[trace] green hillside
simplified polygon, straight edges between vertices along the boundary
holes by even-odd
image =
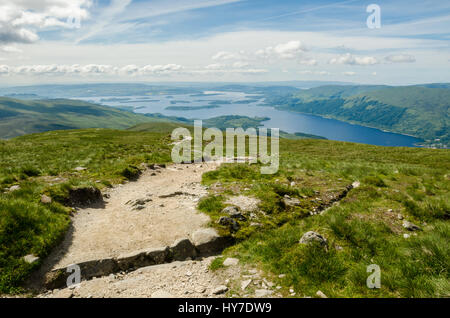
[[[113,128],[117,129],[126,128],[141,122],[146,122],[154,120],[142,115],[134,114],[130,112],[80,101],[63,99],[31,101],[6,98],[0,98],[0,138],[10,138],[21,135],[53,130],[88,128]]]
[[[450,115],[449,111],[450,101],[450,89],[443,85],[395,87],[379,86],[327,86],[304,90],[291,95],[267,96],[268,103],[282,109],[324,116],[350,122],[410,135],[424,139],[428,145],[435,144],[450,145]],[[441,139],[437,143],[435,139]]]
[[[450,292],[449,278],[450,254],[448,239],[450,232],[449,220],[450,154],[448,150],[382,147],[322,140],[280,140],[280,171],[274,175],[260,175],[259,165],[225,164],[217,171],[205,174],[203,182],[207,185],[220,183],[220,187],[211,187],[211,194],[199,203],[199,208],[209,214],[214,221],[220,216],[227,197],[231,195],[255,196],[261,200],[255,218],[240,222],[240,231],[228,234],[236,238],[236,245],[225,252],[263,270],[269,278],[289,290],[292,285],[299,297],[312,296],[319,289],[333,297],[431,297],[448,296]],[[69,226],[71,209],[66,206],[70,189],[90,187],[102,188],[137,177],[144,164],[170,162],[171,142],[169,137],[172,125],[147,124],[148,132],[95,129],[46,132],[0,141],[0,269],[0,293],[20,292],[21,283],[39,264],[30,265],[22,260],[23,255],[34,254],[43,259],[61,239]],[[337,205],[320,215],[311,215],[307,212],[341,191],[355,180],[361,181],[361,186],[353,190]],[[298,245],[299,238],[308,230],[318,231],[328,239],[329,248],[326,253],[314,246]],[[377,263],[382,269],[382,286],[380,290],[366,289],[366,265]],[[418,225],[422,231],[410,232],[403,228],[397,214]],[[291,207],[282,203],[286,194],[301,201],[298,206]],[[52,204],[41,203],[42,193],[52,197]],[[227,229],[213,222],[223,234],[227,234]],[[220,268],[222,259],[218,259],[213,265]],[[13,185],[21,187],[13,191],[7,191]],[[285,278],[277,278],[279,274],[285,274]],[[86,170],[76,170],[80,166]]]

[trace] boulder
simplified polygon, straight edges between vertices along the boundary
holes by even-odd
[[[10,192],[16,191],[21,189],[22,188],[18,185],[13,185],[15,186],[11,186],[9,189]]]
[[[300,200],[296,198],[291,198],[290,196],[286,195],[284,197],[284,204],[289,207],[298,206],[300,206]]]
[[[239,260],[235,258],[227,258],[223,263],[223,265],[228,267],[229,266],[236,266],[239,262]]]
[[[252,281],[252,279],[247,279],[249,280],[242,281],[241,284],[241,290],[244,290],[248,287]]]
[[[211,292],[215,295],[223,294],[224,293],[228,291],[228,287],[224,286],[225,285],[221,285],[217,287]]]
[[[32,254],[28,254],[30,255],[27,255],[23,257],[24,261],[30,264],[32,264],[39,261],[40,258]]]
[[[170,250],[172,254],[173,260],[178,261],[183,261],[187,259],[188,258],[195,258],[197,253],[196,252],[195,246],[193,245],[189,239],[185,238],[184,239],[180,239],[175,242],[170,248]]]
[[[151,249],[145,252],[146,254],[146,259],[152,262],[148,265],[154,265],[161,264],[165,263],[169,261],[171,255],[169,246],[164,248],[159,248]]]
[[[93,260],[84,262],[77,264],[80,268],[81,280],[89,280],[96,277],[106,276],[119,270],[116,260],[112,258],[106,259]],[[67,281],[68,277],[72,274],[72,271],[68,270],[68,266],[67,267],[55,269],[47,273],[45,277],[45,285],[47,289],[55,289],[60,288],[67,287]]]
[[[319,289],[316,293],[317,296],[321,298],[329,298],[321,291]]]
[[[220,252],[227,247],[231,243],[229,238],[222,237],[218,235],[215,229],[209,228],[204,229],[200,229],[194,232],[192,236],[192,241],[195,246],[199,255],[206,256],[213,255]]]
[[[229,217],[223,216],[221,217],[220,217],[218,222],[220,225],[227,226],[229,227],[230,231],[235,232],[237,232],[240,228],[238,222],[231,218]]]
[[[52,203],[52,199],[48,196],[46,195],[42,195],[41,198],[41,203],[45,204],[49,204]]]
[[[160,247],[156,248],[153,248],[146,250],[139,251],[127,254],[120,255],[117,259],[117,263],[121,271],[125,271],[133,268],[144,267],[153,265],[157,265],[169,262],[171,259],[171,252],[169,247]]]
[[[414,231],[421,230],[421,228],[411,222],[407,221],[404,221],[402,225],[404,228],[410,231]]]
[[[358,181],[354,181],[352,184],[352,188],[358,188],[360,186],[360,182]]]
[[[75,207],[80,206],[85,206],[93,204],[98,202],[102,202],[103,201],[103,197],[100,190],[94,187],[85,187],[81,188],[69,189],[69,203],[70,205]]]
[[[323,236],[316,232],[312,231],[307,231],[302,237],[299,242],[301,244],[309,244],[318,243],[320,246],[327,247],[328,245],[327,241]]]
[[[245,221],[246,219],[239,210],[239,208],[235,206],[228,206],[222,210],[222,213],[227,214],[232,218]]]

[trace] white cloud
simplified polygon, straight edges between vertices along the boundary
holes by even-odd
[[[88,9],[92,4],[91,0],[42,0],[38,1],[32,0],[0,0],[0,44],[19,43],[31,43],[36,42],[39,38],[37,32],[40,30],[53,27],[71,27],[67,22],[67,19],[71,17],[81,20],[88,18],[89,14]]]
[[[224,51],[221,51],[217,53],[211,58],[214,60],[220,61],[224,61],[236,59],[239,59],[239,56],[236,54]]]
[[[206,66],[205,65],[205,69],[210,70],[219,70],[224,68],[225,66],[224,64],[218,63],[212,63],[214,64],[210,64]]]
[[[319,71],[303,70],[305,71],[300,71],[297,73],[304,75],[315,75],[324,76],[331,75],[331,73],[327,71]]]
[[[346,76],[355,76],[356,74],[357,73],[352,71],[349,71],[341,73]]]
[[[249,63],[241,61],[239,61],[232,64],[233,68],[245,68],[249,66]]]
[[[399,54],[397,55],[390,55],[386,57],[385,58],[386,61],[390,63],[412,63],[416,61],[415,57],[411,55],[405,54]]]
[[[368,56],[361,57],[357,56],[353,56],[353,55],[349,53],[347,53],[334,58],[333,58],[329,60],[329,64],[338,64],[355,65],[359,65],[363,66],[372,65],[378,64],[379,62],[376,57]]]
[[[313,59],[303,59],[305,60],[300,60],[299,63],[303,65],[314,66],[318,64],[317,60]]]
[[[200,75],[217,75],[234,74],[245,75],[257,75],[264,74],[268,73],[268,70],[264,69],[253,69],[249,68],[245,69],[233,68],[229,68],[227,69],[220,69],[214,70],[210,69],[202,70],[195,69],[186,71],[187,74]]]
[[[290,41],[286,43],[280,44],[273,47],[271,46],[256,51],[255,54],[256,56],[267,59],[271,58],[292,59],[299,58],[303,53],[307,51],[306,47],[304,46],[302,42],[298,41]]]
[[[170,75],[170,74],[179,72],[183,70],[183,66],[175,64],[168,64],[166,65],[147,65],[143,67],[138,71],[139,75]]]
[[[6,53],[10,53],[12,54],[16,53],[20,53],[24,52],[20,49],[12,46],[2,46],[1,48],[0,46],[0,51]]]
[[[96,64],[78,65],[80,64],[68,65],[60,65],[52,64],[50,65],[27,65],[12,67],[5,65],[0,65],[0,74],[19,75],[98,75],[125,75],[134,76],[169,75],[173,73],[181,72],[184,68],[180,65],[175,64],[157,65],[146,65],[142,67],[139,67],[135,65],[128,65],[120,67],[110,65]]]
[[[10,69],[8,65],[0,65],[0,75],[4,74],[8,74]]]

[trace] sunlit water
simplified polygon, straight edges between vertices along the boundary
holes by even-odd
[[[386,132],[380,130],[352,124],[332,119],[323,118],[318,116],[298,113],[276,109],[270,106],[264,106],[264,101],[260,96],[237,92],[206,92],[200,96],[193,94],[161,95],[116,97],[96,97],[82,98],[86,100],[110,106],[133,107],[136,113],[158,113],[169,116],[185,117],[191,119],[205,119],[225,115],[239,115],[253,117],[267,117],[271,119],[262,123],[266,128],[276,128],[291,133],[300,132],[322,136],[332,140],[344,141],[386,146],[404,146],[413,147],[422,140],[409,136]],[[217,108],[186,110],[171,110],[165,108],[174,106],[193,107],[209,106],[211,102],[216,103]],[[249,101],[249,104],[240,104],[239,101]]]

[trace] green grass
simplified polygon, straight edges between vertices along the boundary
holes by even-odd
[[[22,260],[23,255],[33,254],[43,259],[63,237],[70,223],[69,214],[72,210],[65,206],[70,189],[91,186],[99,188],[107,187],[113,184],[135,179],[139,174],[142,163],[164,163],[170,161],[170,137],[168,133],[134,132],[100,129],[56,131],[19,137],[8,141],[0,141],[0,226],[0,293],[15,293],[21,291],[20,284],[38,264],[29,265]],[[51,204],[40,204],[41,194],[47,194],[54,200]],[[21,189],[13,192],[1,191],[13,185],[20,185]],[[73,169],[79,166],[85,167],[86,170],[78,172]]]
[[[220,169],[203,174],[203,183],[209,187],[209,195],[199,202],[199,208],[211,216],[211,225],[216,226],[221,234],[235,237],[237,244],[224,252],[224,257],[231,256],[239,257],[241,261],[263,269],[269,275],[287,274],[275,282],[286,288],[293,286],[298,296],[314,296],[318,288],[330,297],[442,297],[450,295],[449,272],[450,265],[449,236],[449,215],[450,153],[446,150],[380,147],[322,140],[281,140],[280,144],[280,169],[276,175],[260,175],[258,164],[224,164]],[[21,293],[21,282],[40,264],[30,265],[21,260],[24,255],[33,254],[43,259],[62,238],[70,223],[70,208],[64,206],[70,189],[89,186],[101,188],[135,178],[143,164],[170,162],[170,127],[160,124],[149,125],[145,128],[153,132],[94,129],[58,131],[29,135],[0,142],[0,190],[19,184],[22,189],[12,192],[0,192],[0,293]],[[241,228],[236,232],[217,224],[228,197],[235,195],[246,195],[258,198],[260,203],[252,218],[240,222]],[[299,245],[298,241],[305,232],[312,230],[317,231],[329,240],[328,252],[313,246]],[[355,180],[361,181],[361,186],[350,191],[342,201],[322,214],[311,216],[309,212],[338,196]],[[374,263],[382,268],[381,290],[371,290],[366,287],[366,267]],[[423,229],[407,239],[402,238],[406,231],[397,217],[399,213]],[[299,206],[287,206],[284,201],[285,194],[300,200]],[[53,203],[48,205],[40,203],[42,193],[53,197]],[[211,265],[212,269],[219,270],[224,262],[222,257]],[[77,166],[86,167],[84,171],[74,171]],[[146,130],[141,126],[135,130]]]
[[[239,257],[241,261],[261,268],[280,285],[287,289],[293,286],[298,296],[314,296],[318,289],[332,297],[450,297],[450,250],[448,246],[450,209],[449,202],[450,172],[450,153],[446,150],[438,150],[403,148],[388,148],[337,142],[304,140],[299,141],[281,140],[281,167],[277,174],[270,176],[258,174],[259,165],[223,165],[219,170],[203,174],[203,184],[211,186],[210,195],[200,203],[199,208],[212,216],[213,224],[223,233],[234,236],[238,243],[224,252],[225,256]],[[242,194],[259,198],[261,202],[251,222],[258,222],[263,226],[256,228],[249,226],[250,221],[239,222],[242,228],[236,233],[231,233],[215,222],[220,217],[223,204],[228,197]],[[324,199],[330,194],[337,193],[355,180],[361,181],[361,186],[350,191],[345,198],[322,214],[311,216],[308,212],[318,205],[316,197]],[[328,252],[316,246],[303,245],[298,243],[303,234],[308,231],[317,231],[328,239]],[[367,268],[369,264],[378,264],[381,269],[381,289],[366,288]],[[402,221],[397,218],[398,214],[421,227],[422,231],[411,233],[402,227]],[[300,199],[301,205],[297,207],[287,207],[282,204],[284,194]],[[275,278],[280,274],[286,274],[283,279]],[[411,234],[406,240],[402,234]]]
[[[47,100],[22,100],[0,97],[0,138],[6,139],[26,134],[57,130],[92,128],[100,128],[125,129],[133,125],[141,123],[162,121],[167,122],[168,120],[164,118],[152,117],[138,114],[111,107],[103,106],[76,100],[61,99]]]
[[[300,91],[290,95],[268,95],[267,102],[283,109],[329,117],[336,119],[400,133],[412,135],[425,140],[425,145],[433,145],[441,148],[450,144],[449,127],[450,127],[449,108],[450,90],[447,84],[435,85],[396,87],[373,85],[324,86]]]

